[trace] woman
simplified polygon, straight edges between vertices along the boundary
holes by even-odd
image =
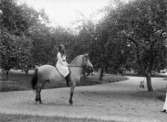
[[[160,112],[167,112],[167,91],[166,94],[165,102],[163,106],[163,110]]]
[[[60,73],[66,80],[67,85],[68,87],[71,80],[70,79],[70,73],[68,65],[69,65],[66,60],[65,47],[63,44],[60,44],[58,48],[57,59],[56,67]]]

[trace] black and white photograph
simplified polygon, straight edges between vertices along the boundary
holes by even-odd
[[[0,0],[0,122],[167,122],[167,0]]]

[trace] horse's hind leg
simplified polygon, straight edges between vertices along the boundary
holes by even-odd
[[[42,103],[41,96],[40,92],[41,94],[41,88],[37,88],[36,91],[36,96],[35,100],[37,104],[39,101],[40,105]]]
[[[72,82],[71,85],[70,97],[69,102],[72,106],[73,103],[73,96],[74,90],[76,83]]]

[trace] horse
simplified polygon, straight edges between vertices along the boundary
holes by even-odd
[[[45,84],[50,82],[50,81],[54,82],[58,81],[62,81],[66,79],[59,73],[59,72],[56,67],[51,65],[46,64],[35,68],[35,72],[34,73],[31,81],[32,89],[35,91],[36,95],[35,99],[36,103],[42,104],[41,95],[41,90],[44,88]],[[93,66],[91,62],[90,61],[88,54],[82,54],[84,55],[80,55],[74,58],[70,64],[69,63],[70,77],[71,81],[70,86],[71,87],[70,90],[69,104],[73,105],[73,95],[76,84],[76,82],[80,81],[80,79],[85,73],[86,72],[93,72]]]

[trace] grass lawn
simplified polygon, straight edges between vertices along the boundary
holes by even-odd
[[[76,118],[58,117],[46,117],[38,116],[20,115],[14,115],[0,114],[0,122],[109,122],[104,120],[100,120],[89,118]],[[31,87],[30,82],[32,77],[32,73],[31,73],[27,75],[21,72],[11,72],[13,71],[9,72],[9,80],[7,81],[2,81],[2,79],[0,79],[0,91],[10,91],[23,90],[27,90],[31,89]],[[79,86],[92,85],[104,83],[120,81],[125,80],[127,80],[127,78],[123,76],[113,75],[105,75],[102,81],[99,81],[98,79],[98,75],[93,75],[95,76],[90,76],[86,78],[87,79],[82,78],[80,83],[76,84]],[[47,84],[46,88],[53,88],[62,87],[66,87],[66,83],[64,82],[52,82],[48,84]],[[117,121],[110,121],[110,122],[115,122]]]
[[[0,114],[0,122],[117,122],[115,121],[108,121],[96,119],[88,118],[77,118],[59,117],[46,117],[38,116],[20,115],[16,115]],[[30,82],[32,77],[32,73],[31,73],[27,75],[21,72],[12,72],[12,70],[9,74],[9,80],[7,81],[2,81],[2,79],[0,79],[0,91],[10,91],[23,90],[27,90],[31,89],[31,87]],[[76,84],[79,86],[92,85],[100,84],[104,83],[122,81],[122,80],[126,80],[128,79],[124,76],[112,75],[104,75],[104,77],[102,81],[99,81],[98,79],[98,75],[93,75],[95,76],[90,76],[86,78],[87,79],[82,78],[80,83]],[[48,84],[47,84],[46,88],[53,88],[62,87],[66,87],[66,83],[64,82],[52,82]]]
[[[85,118],[74,118],[58,117],[46,117],[36,116],[20,115],[12,115],[0,114],[0,122],[117,122],[115,121],[100,120]]]
[[[31,73],[27,75],[25,73],[21,72],[18,72],[12,71],[10,72],[9,73],[9,77],[8,81],[2,81],[2,79],[0,79],[1,83],[0,81],[0,91],[10,91],[23,90],[27,90],[31,89],[31,84],[30,84],[32,76],[32,73]],[[125,76],[115,75],[104,75],[104,77],[102,81],[99,81],[98,79],[98,75],[93,75],[95,76],[90,76],[85,79],[83,78],[81,78],[81,80],[77,85],[77,86],[81,86],[92,85],[98,84],[111,82],[115,82],[124,80],[128,80],[127,79]],[[59,82],[51,82],[47,84],[46,84],[45,88],[53,88],[66,87],[66,83],[61,81]]]
[[[163,89],[159,89],[155,91],[154,92],[156,96],[159,100],[165,101],[167,89],[165,88],[161,88]],[[164,78],[164,80],[167,80],[167,78]]]

